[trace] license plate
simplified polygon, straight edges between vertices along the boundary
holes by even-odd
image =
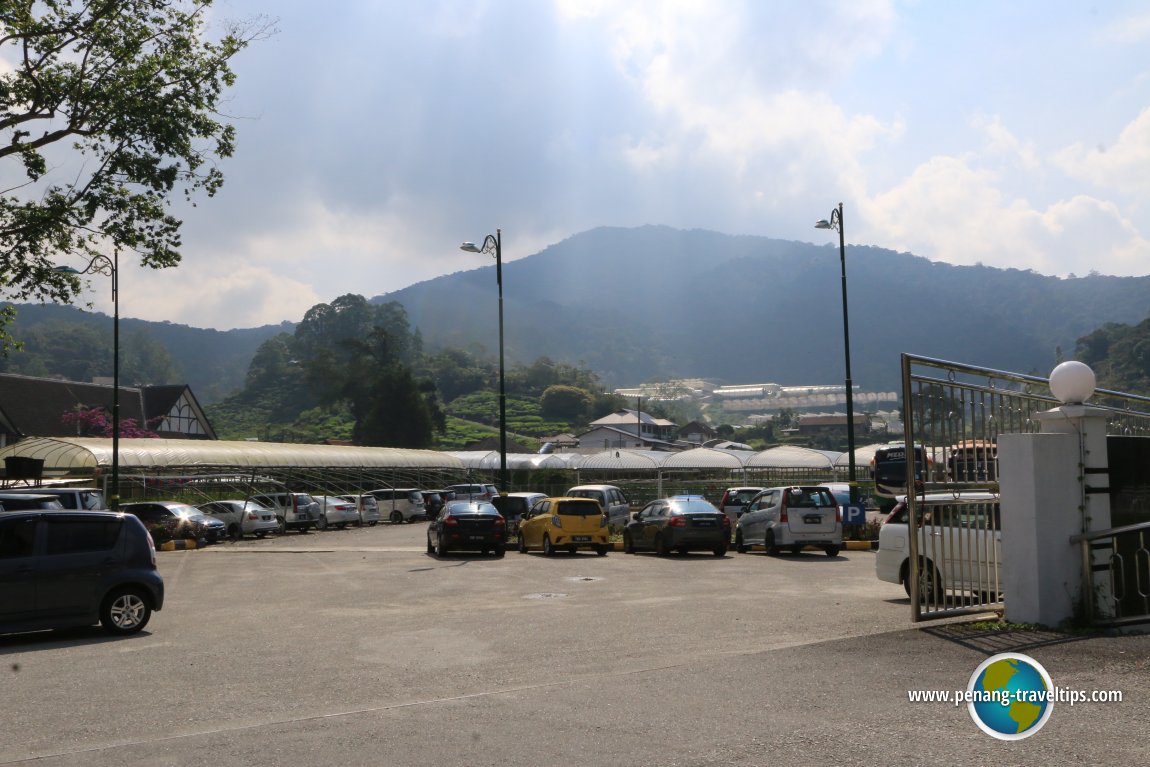
[[[820,515],[806,515],[803,517],[804,523],[814,525],[823,523],[823,517]]]
[[[481,535],[472,535],[467,538],[472,541],[479,541],[484,540],[485,536]]]
[[[572,539],[575,542],[589,542],[592,540],[591,536],[573,536]]]
[[[696,520],[694,523],[696,527],[711,527],[715,525],[715,520]]]

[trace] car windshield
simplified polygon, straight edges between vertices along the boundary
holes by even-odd
[[[698,499],[690,500],[676,500],[671,503],[671,514],[704,513],[717,513],[718,509],[710,503],[704,500]]]
[[[453,502],[448,505],[447,510],[448,514],[457,515],[471,514],[472,515],[492,515],[499,516],[500,512],[492,504],[484,502]]]
[[[559,501],[556,505],[558,515],[569,516],[597,516],[603,514],[597,502],[592,501],[574,500]]]
[[[198,509],[189,505],[177,504],[173,504],[167,507],[172,513],[178,516],[189,518],[203,516],[203,513]]]

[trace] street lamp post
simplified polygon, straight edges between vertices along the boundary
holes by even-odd
[[[857,499],[855,456],[855,439],[853,407],[853,385],[851,372],[849,323],[848,314],[847,283],[845,264],[845,241],[842,212],[843,207],[841,202],[833,209],[829,220],[821,220],[814,224],[816,228],[837,230],[839,234],[840,252],[842,307],[845,365],[846,406],[848,453],[848,478],[850,485],[851,503]]]
[[[497,229],[495,235],[486,235],[481,247],[469,241],[462,243],[460,247],[464,251],[476,253],[493,253],[497,268],[498,304],[499,366],[499,420],[500,442],[500,491],[504,493],[509,491],[507,469],[507,443],[504,344],[504,322],[501,247],[501,229]]]
[[[100,273],[111,277],[113,308],[113,383],[112,416],[112,452],[111,485],[108,499],[109,509],[118,510],[119,500],[119,444],[121,429],[119,398],[119,321],[118,298],[118,252],[114,252],[112,259],[102,254],[95,256],[82,271],[66,266],[57,267],[55,271],[76,276],[91,273]]]

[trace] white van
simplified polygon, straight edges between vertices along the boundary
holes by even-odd
[[[53,495],[57,497],[62,507],[69,510],[108,510],[102,490],[91,487],[29,487],[27,488],[5,488],[4,493],[44,495]]]
[[[375,497],[377,501],[381,518],[386,518],[393,524],[412,521],[416,519],[426,518],[426,505],[421,491],[417,488],[382,488],[369,491],[365,494]]]
[[[619,487],[612,485],[581,485],[569,489],[565,494],[566,497],[573,497],[592,498],[598,501],[603,510],[608,515],[608,525],[626,525],[630,520],[630,501]]]

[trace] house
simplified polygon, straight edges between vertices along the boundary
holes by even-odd
[[[580,448],[583,452],[616,448],[628,448],[670,450],[678,449],[674,443],[675,423],[666,419],[656,418],[649,413],[622,409],[590,423],[589,430],[578,435]]]
[[[101,383],[85,383],[12,374],[0,374],[0,447],[28,437],[106,436],[102,433],[94,435],[80,419],[65,416],[94,410],[101,411],[105,422],[110,420],[113,407],[113,386]],[[173,439],[217,439],[214,430],[188,385],[119,387],[120,424],[130,423],[159,437]]]
[[[703,445],[709,441],[717,439],[719,435],[714,429],[705,423],[697,420],[689,423],[678,430],[677,437],[679,440],[687,442],[697,446]]]
[[[837,434],[845,434],[847,430],[847,420],[846,413],[823,413],[801,414],[797,417],[797,429],[800,434],[808,435],[832,433]],[[863,413],[854,413],[853,417],[856,433],[861,434],[870,433],[870,417]]]

